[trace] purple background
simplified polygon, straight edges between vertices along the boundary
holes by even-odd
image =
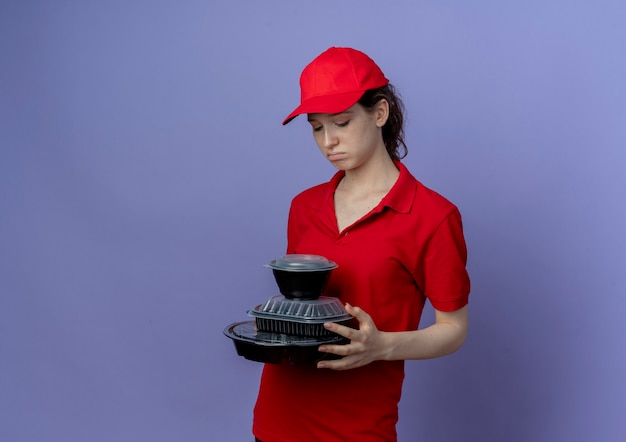
[[[284,128],[279,124],[298,102],[298,75],[306,63],[330,45],[357,47],[370,54],[402,92],[408,111],[406,163],[418,178],[456,203],[463,212],[472,274],[471,329],[467,344],[455,355],[434,361],[409,361],[398,429],[401,441],[621,441],[626,439],[626,357],[625,353],[626,217],[626,3],[620,1],[396,1],[295,2],[263,1],[13,1],[0,4],[0,441],[250,441],[251,419],[261,365],[238,357],[222,330],[230,322],[247,319],[245,311],[277,292],[271,274],[261,265],[284,252],[287,208],[294,193],[328,179],[334,171],[318,153],[304,118]]]

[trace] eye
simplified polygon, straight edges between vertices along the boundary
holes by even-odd
[[[343,121],[335,123],[338,127],[346,127],[350,122],[350,120],[345,120],[347,121]]]
[[[312,126],[312,130],[315,132],[317,132],[321,131],[322,127],[321,125],[319,126]]]

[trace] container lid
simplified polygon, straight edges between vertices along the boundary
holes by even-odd
[[[331,270],[338,267],[337,264],[322,256],[307,254],[288,254],[272,261],[266,266],[274,269],[292,271],[308,271]]]
[[[321,337],[307,337],[259,331],[255,328],[254,321],[235,322],[224,329],[223,333],[231,339],[256,345],[266,347],[302,346],[301,347],[315,346],[326,343],[344,343],[345,339],[341,335],[336,335]]]
[[[353,318],[345,310],[343,304],[338,298],[321,296],[318,298],[309,300],[289,299],[281,295],[277,295],[269,299],[263,304],[257,306],[248,312],[249,316],[304,323],[312,323],[337,322]]]

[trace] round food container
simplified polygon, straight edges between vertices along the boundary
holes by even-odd
[[[280,293],[289,299],[315,299],[321,296],[328,282],[332,270],[338,267],[337,264],[322,256],[306,254],[289,254],[281,257],[270,262],[265,266],[272,269],[277,284],[279,288]]]
[[[281,295],[269,299],[263,304],[257,306],[247,313],[255,319],[256,328],[260,331],[299,336],[314,337],[325,337],[332,336],[335,334],[324,327],[324,323],[331,322],[349,326],[352,318],[345,310],[342,303],[338,298],[321,296],[313,300],[289,299]]]
[[[295,365],[301,365],[314,364],[321,360],[337,359],[341,356],[319,352],[317,348],[322,344],[346,345],[350,341],[338,335],[321,338],[303,337],[258,331],[253,321],[233,323],[224,329],[224,334],[233,341],[238,355],[252,361],[275,364],[281,363],[285,359]]]

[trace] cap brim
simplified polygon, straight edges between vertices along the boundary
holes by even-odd
[[[290,114],[287,117],[282,124],[285,125],[299,115],[307,113],[316,113],[335,114],[343,112],[353,106],[363,95],[366,91],[355,91],[353,92],[315,97],[305,101],[300,105]]]

